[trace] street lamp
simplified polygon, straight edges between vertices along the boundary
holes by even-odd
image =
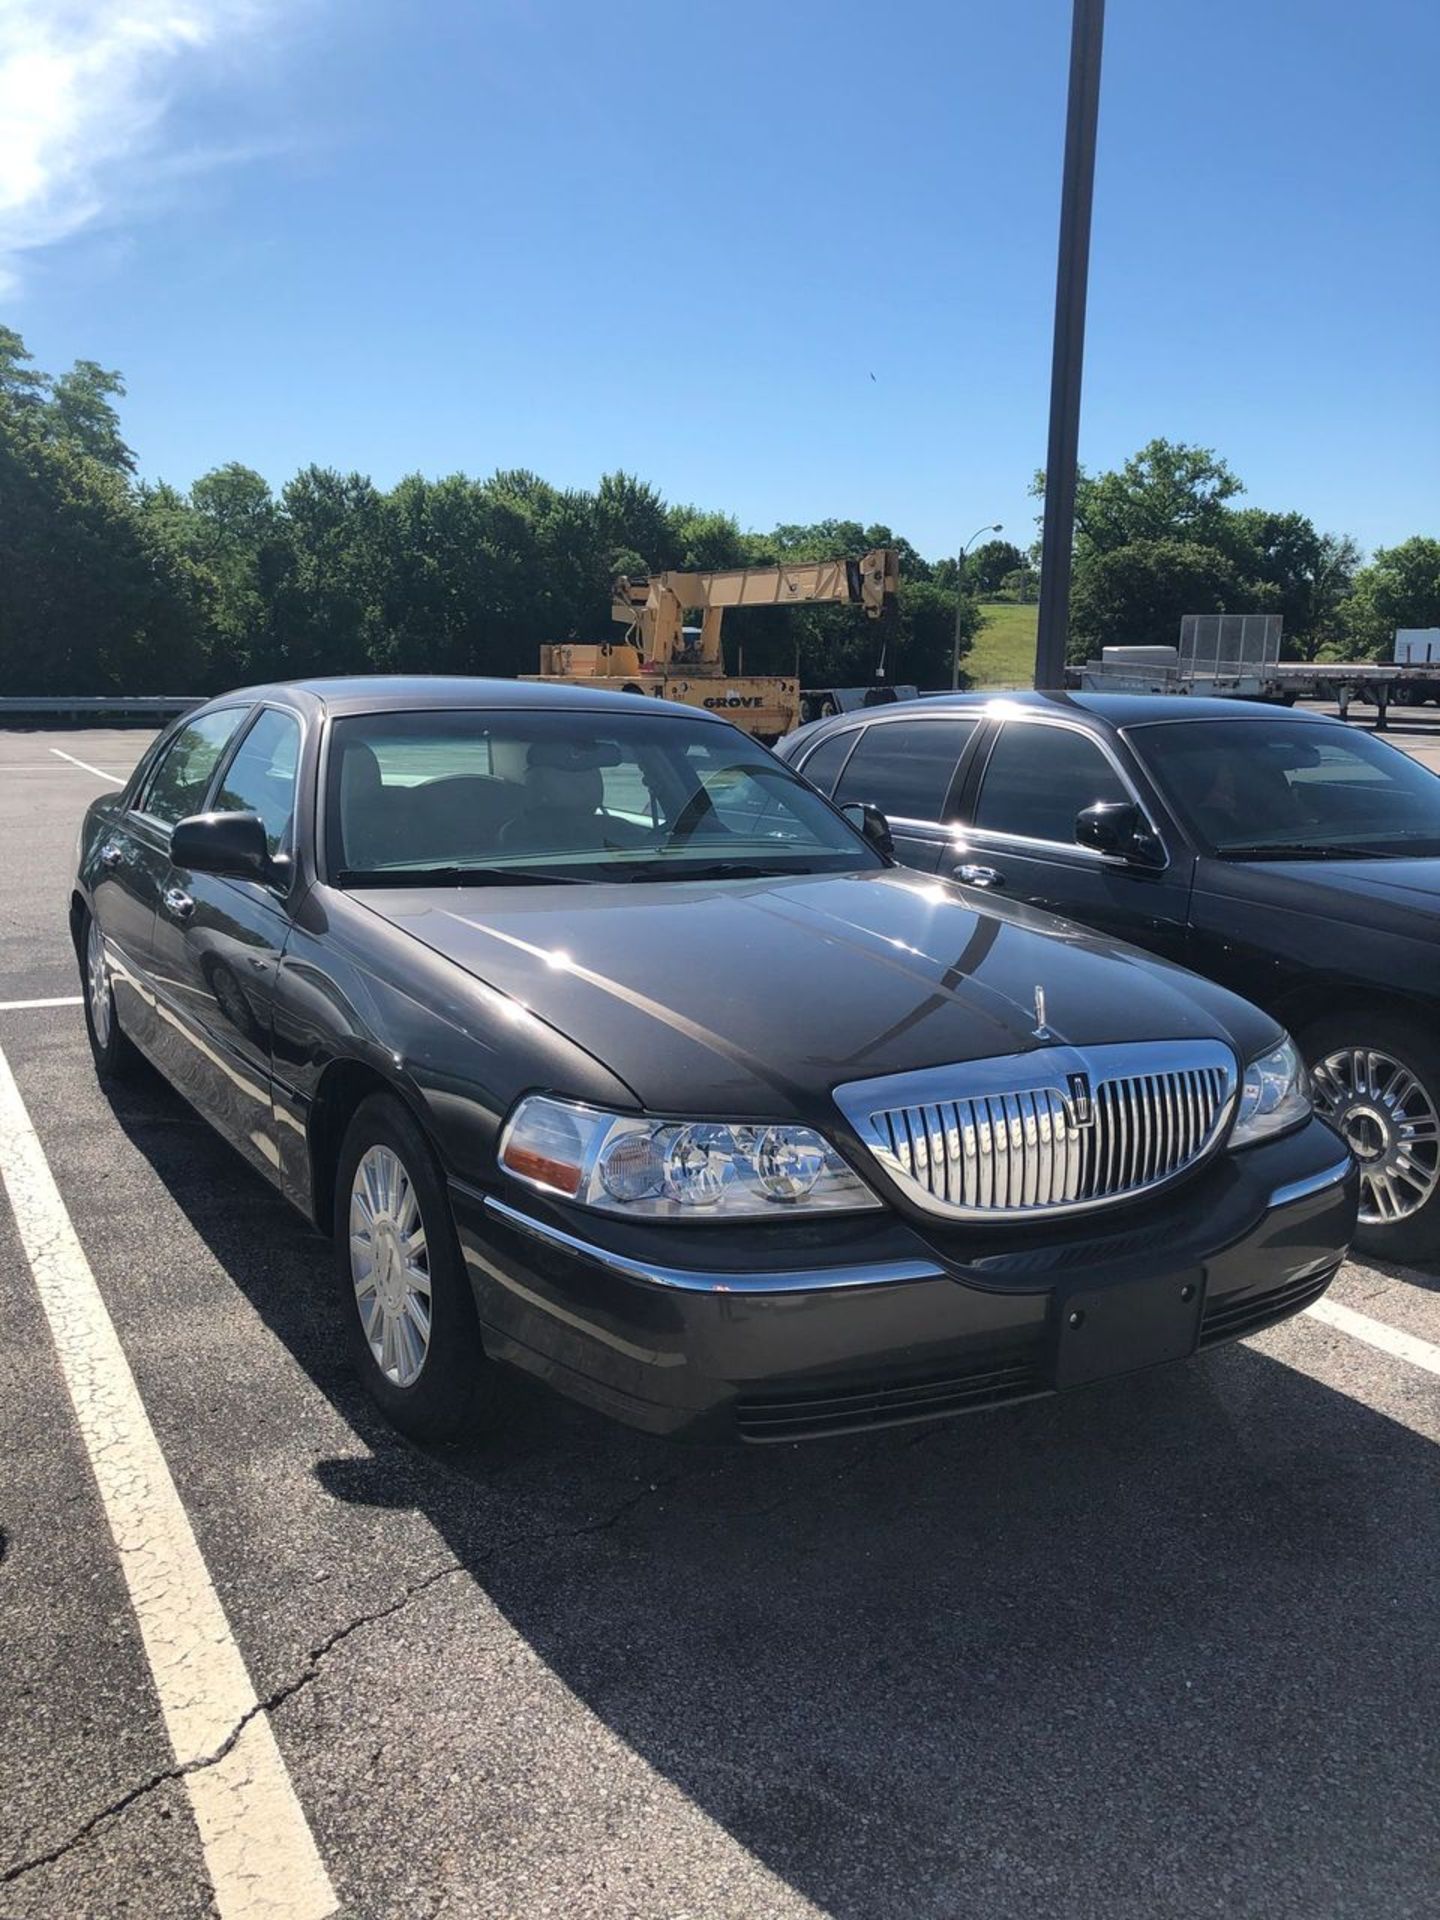
[[[986,533],[998,533],[1004,530],[1000,522],[979,527],[961,549],[958,558],[954,639],[952,657],[952,690],[958,690],[959,666],[961,653],[963,614],[966,596],[965,591],[966,566],[968,554],[975,541]]]

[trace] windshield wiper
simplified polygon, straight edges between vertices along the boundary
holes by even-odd
[[[683,881],[783,877],[808,873],[811,869],[804,866],[763,865],[735,860],[699,864],[681,861],[674,864],[660,860],[639,866],[628,877],[635,882]]]
[[[1295,857],[1350,859],[1388,859],[1402,857],[1390,851],[1371,847],[1304,841],[1246,843],[1218,848],[1221,857],[1238,859]]]
[[[450,865],[410,869],[386,868],[366,870],[342,869],[336,877],[336,884],[343,888],[425,887],[429,886],[590,884],[585,877],[526,868],[479,865]]]

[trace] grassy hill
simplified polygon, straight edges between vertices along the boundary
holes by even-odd
[[[962,666],[974,687],[1018,688],[1031,686],[1033,680],[1037,606],[999,602],[981,603],[985,623],[977,635],[971,653],[963,659]]]

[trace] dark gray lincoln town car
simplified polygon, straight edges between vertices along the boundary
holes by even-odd
[[[1324,1292],[1353,1230],[1357,1188],[1350,1152],[1312,1111],[1305,1069],[1279,1023],[1221,988],[1106,937],[895,864],[835,807],[761,746],[718,718],[633,697],[478,680],[355,679],[240,690],[190,715],[155,742],[124,789],[93,804],[82,832],[71,914],[95,1062],[106,1079],[148,1057],[248,1161],[333,1237],[341,1311],[366,1384],[395,1421],[421,1437],[448,1434],[495,1410],[507,1363],[637,1426],[771,1441],[918,1420],[1024,1399],[1192,1354],[1295,1313]]]

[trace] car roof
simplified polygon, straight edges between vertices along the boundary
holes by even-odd
[[[802,729],[808,738],[817,738],[824,732],[838,732],[849,726],[896,722],[908,715],[942,710],[1003,712],[1008,709],[1089,715],[1114,729],[1179,720],[1270,718],[1316,721],[1330,716],[1296,712],[1284,706],[1233,698],[1135,693],[1055,693],[1020,690],[991,689],[923,695],[916,701],[901,701],[827,717]]]
[[[647,696],[552,682],[464,676],[396,674],[314,677],[233,689],[214,698],[208,705],[267,700],[280,701],[335,715],[455,707],[528,710],[548,708],[605,712],[633,712],[642,707],[649,712],[723,723],[726,716],[700,708]]]

